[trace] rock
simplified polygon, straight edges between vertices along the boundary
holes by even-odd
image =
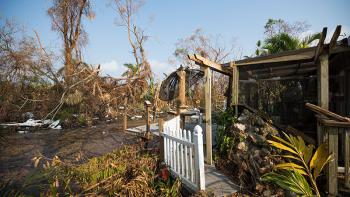
[[[240,150],[245,151],[246,150],[246,146],[245,142],[240,142],[239,144],[238,142],[237,149]]]
[[[263,192],[263,196],[266,197],[270,197],[272,194],[271,190],[266,190]]]
[[[257,183],[255,189],[257,191],[260,193],[262,193],[262,191],[263,191],[265,187],[259,183]]]
[[[245,131],[246,127],[244,124],[239,123],[235,123],[234,126],[235,127],[241,131]]]

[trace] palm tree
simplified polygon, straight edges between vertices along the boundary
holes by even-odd
[[[260,41],[257,42],[257,46],[256,55],[264,55],[278,53],[280,52],[294,50],[309,47],[312,42],[320,38],[320,33],[311,34],[307,36],[302,39],[299,38],[286,33],[277,33],[279,34],[272,35],[272,36],[265,39],[264,43],[260,43],[262,42]]]
[[[127,68],[127,72],[126,70],[122,75],[124,77],[132,77],[136,76],[139,72],[139,68],[140,68],[137,64],[125,63],[126,64],[122,64]]]

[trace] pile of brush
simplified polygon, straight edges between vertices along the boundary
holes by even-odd
[[[227,124],[219,127],[217,140],[216,165],[241,186],[243,192],[252,192],[260,196],[269,196],[273,195],[280,196],[284,194],[283,190],[276,188],[269,184],[260,181],[260,177],[264,174],[271,171],[274,165],[281,163],[282,159],[278,156],[278,152],[267,143],[266,139],[270,139],[272,135],[278,135],[276,128],[255,114],[254,114],[247,110],[245,110],[236,118],[227,118],[227,114],[223,115],[228,119]]]

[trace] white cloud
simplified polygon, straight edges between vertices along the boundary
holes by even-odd
[[[102,63],[101,66],[101,73],[104,77],[105,76],[109,75],[113,77],[117,77],[121,76],[122,73],[126,71],[126,68],[124,66],[117,64],[119,63],[115,60],[110,60],[112,61]]]
[[[149,62],[151,66],[152,71],[155,75],[155,79],[159,80],[163,80],[165,78],[164,73],[168,75],[172,72],[176,70],[176,66],[173,65],[168,63],[169,62],[164,62],[156,60],[149,60]],[[115,60],[110,60],[112,61],[105,62],[101,64],[101,73],[104,77],[105,76],[109,75],[113,77],[120,77],[122,73],[123,73],[128,69],[122,65],[121,65]]]
[[[167,74],[167,75],[176,70],[176,67],[166,62],[162,62],[157,60],[150,60],[149,62],[151,66],[152,71],[154,74],[156,79],[160,79],[161,80],[165,78],[164,74],[163,73]]]

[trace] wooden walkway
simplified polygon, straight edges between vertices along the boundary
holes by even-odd
[[[216,196],[222,196],[229,195],[238,191],[239,191],[239,186],[235,185],[231,180],[222,173],[215,168],[215,166],[207,165],[205,165],[205,179],[206,191],[211,192]],[[132,132],[137,134],[144,133],[146,130],[146,125],[136,127],[127,129],[127,131]],[[158,128],[158,124],[157,123],[153,123],[152,125],[151,123],[151,132],[155,135],[159,136]],[[194,125],[190,124],[186,124],[186,129],[190,129],[193,130]],[[205,125],[200,125],[203,126]]]

